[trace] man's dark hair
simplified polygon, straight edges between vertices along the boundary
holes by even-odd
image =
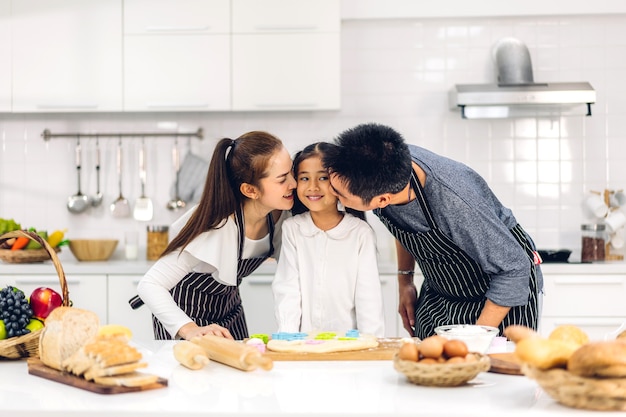
[[[369,203],[375,196],[385,193],[398,193],[406,186],[409,180],[412,167],[409,149],[403,137],[393,129],[387,126],[373,123],[358,125],[339,134],[334,141],[335,146],[325,152],[323,158],[324,167],[344,181],[349,192],[361,198],[364,204]]]

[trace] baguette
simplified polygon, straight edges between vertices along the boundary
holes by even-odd
[[[123,375],[111,376],[95,377],[93,382],[100,384],[110,386],[141,387],[152,384],[158,381],[158,375],[147,374],[138,372],[131,372]]]

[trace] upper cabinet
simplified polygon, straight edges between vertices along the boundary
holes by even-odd
[[[10,0],[0,0],[0,56],[3,64],[0,67],[0,112],[7,112],[11,111],[11,54],[10,13],[10,8],[11,4]]]
[[[340,108],[340,0],[0,0],[0,53],[5,63],[0,69],[0,112],[107,112],[332,110]]]
[[[232,0],[232,106],[233,110],[249,111],[270,110],[319,110],[340,109],[340,7],[339,0]]]
[[[17,112],[122,111],[122,0],[13,0],[11,13],[12,37],[12,111]]]
[[[230,110],[230,0],[124,0],[124,111],[207,111]]]

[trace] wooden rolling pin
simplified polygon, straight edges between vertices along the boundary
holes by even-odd
[[[186,340],[182,340],[173,346],[173,352],[175,357],[179,363],[188,368],[194,370],[199,370],[209,363],[209,358],[204,350],[196,344]]]
[[[273,368],[273,362],[271,358],[262,354],[257,348],[233,340],[211,335],[204,335],[204,336],[192,338],[191,341],[204,349],[210,359],[244,371],[252,371],[259,367],[268,371]]]

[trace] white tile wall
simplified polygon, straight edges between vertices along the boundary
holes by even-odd
[[[0,217],[14,218],[24,225],[50,229],[66,227],[70,237],[110,236],[122,239],[124,229],[135,228],[143,232],[146,224],[112,218],[107,207],[118,195],[115,167],[115,140],[102,140],[104,206],[77,216],[66,211],[66,198],[77,191],[73,147],[76,141],[65,139],[42,140],[41,133],[46,127],[53,132],[155,131],[159,121],[173,121],[190,130],[204,128],[206,140],[181,141],[181,147],[209,158],[216,138],[237,136],[248,130],[265,129],[282,138],[292,152],[313,141],[329,140],[340,131],[358,123],[373,121],[388,124],[400,131],[408,141],[466,163],[484,175],[505,204],[510,206],[541,248],[579,248],[579,226],[585,220],[580,202],[587,191],[626,188],[626,15],[607,16],[574,17],[348,20],[342,24],[342,111],[335,112],[120,114],[0,115]],[[494,82],[496,73],[490,55],[492,45],[503,36],[519,36],[530,48],[536,81],[588,81],[597,89],[598,101],[593,107],[593,116],[506,120],[462,120],[458,112],[448,110],[447,92],[454,83]],[[148,145],[148,195],[153,198],[157,209],[153,223],[168,224],[179,215],[165,210],[173,177],[170,159],[172,139],[150,139]],[[125,154],[123,192],[132,202],[139,194],[136,154],[139,140],[124,140]],[[95,193],[94,140],[84,142],[83,193]],[[390,238],[373,219],[381,238],[381,257],[391,257]]]

